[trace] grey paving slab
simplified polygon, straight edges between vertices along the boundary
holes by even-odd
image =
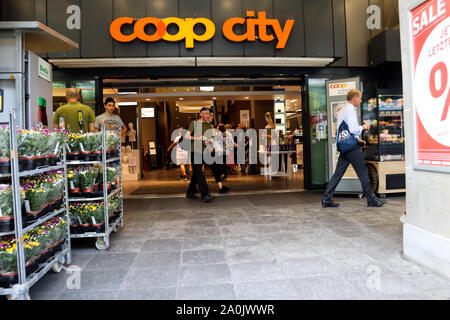
[[[213,264],[221,264],[225,263],[225,251],[222,249],[206,249],[204,250],[193,250],[183,251],[181,260],[183,265],[192,265]]]
[[[106,270],[125,269],[132,265],[134,260],[136,256],[136,253],[109,253],[105,254],[99,254],[95,255],[83,269],[87,271],[94,270]]]
[[[255,262],[260,261],[274,261],[276,258],[276,247],[267,244],[263,244],[258,246],[253,246],[233,247],[225,249],[226,259],[227,263],[231,264],[234,263]]]
[[[279,260],[278,263],[281,267],[285,275],[289,278],[295,278],[307,276],[328,275],[337,273],[336,269],[325,258],[318,256],[313,257],[306,257],[302,258],[292,259]]]
[[[183,242],[182,240],[178,239],[155,239],[153,240],[146,240],[142,248],[142,251],[176,251],[181,250]]]
[[[114,299],[119,300],[174,300],[176,296],[176,290],[175,286],[170,288],[160,288],[142,289],[122,290],[118,290]]]
[[[188,238],[184,238],[183,243],[183,247],[182,245],[183,250],[195,250],[216,249],[222,249],[224,246],[222,237],[218,236],[211,236],[213,237],[208,237]]]
[[[65,290],[64,292],[59,295],[56,299],[57,300],[114,300],[116,296],[116,291],[114,290],[95,290],[91,291],[77,290]]]
[[[98,290],[116,290],[120,288],[126,277],[129,269],[116,269],[112,270],[85,270],[81,271],[81,285],[80,289],[83,290],[95,291]]]
[[[95,257],[97,255],[90,253],[86,253],[84,254],[75,252],[71,254],[71,265],[75,265],[80,267],[81,268],[85,267],[91,259]]]
[[[130,266],[134,268],[138,268],[171,267],[179,267],[181,260],[181,251],[168,251],[166,252],[142,252],[136,255],[134,262]]]
[[[236,295],[232,284],[220,284],[218,285],[199,286],[181,287],[177,288],[177,292],[176,299],[183,300],[232,300],[236,299]]]
[[[115,239],[110,241],[110,246],[107,251],[109,253],[137,253],[141,252],[143,247],[145,243],[145,239],[139,239],[125,238],[122,240],[117,240]]]
[[[233,283],[244,282],[257,281],[270,280],[285,279],[286,277],[282,269],[276,262],[272,261],[264,262],[251,262],[235,264],[230,264],[229,267],[231,272],[231,276]]]
[[[178,280],[178,286],[189,286],[217,284],[231,283],[231,278],[230,271],[228,265],[224,264],[210,264],[212,265],[185,266],[181,268]]]
[[[234,285],[237,297],[240,300],[298,300],[300,297],[294,286],[293,282],[288,280],[271,280],[269,281],[258,281],[235,283]]]
[[[30,295],[32,294],[37,295],[51,293],[60,293],[65,290],[67,286],[67,282],[69,274],[63,271],[59,273],[54,273],[50,272],[45,275],[32,287],[30,291]]]
[[[151,288],[168,287],[175,287],[177,284],[177,279],[179,270],[179,266],[157,266],[159,267],[145,268],[147,269],[139,268],[132,268],[130,269],[125,282],[123,284],[120,289],[122,290],[147,289]]]
[[[331,276],[318,276],[293,279],[294,284],[299,294],[301,299],[326,300],[358,299],[364,296],[343,277],[337,275]]]
[[[261,245],[262,243],[262,239],[261,235],[255,234],[250,234],[248,235],[236,236],[232,235],[228,236],[224,236],[223,240],[224,246],[224,247],[228,248],[239,247],[250,246],[254,246]]]

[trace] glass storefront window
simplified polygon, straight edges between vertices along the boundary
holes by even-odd
[[[311,148],[311,181],[312,185],[326,185],[327,159],[327,148],[328,144],[326,132],[320,125],[320,124],[327,114],[326,89],[326,85],[325,81],[329,79],[308,78],[309,96],[309,108],[310,126]]]

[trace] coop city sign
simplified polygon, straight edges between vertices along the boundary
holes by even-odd
[[[204,42],[213,38],[216,32],[216,26],[210,19],[204,18],[184,18],[170,17],[162,19],[151,17],[143,18],[136,21],[133,17],[122,17],[113,21],[110,26],[110,34],[116,41],[123,42],[130,42],[136,39],[139,39],[145,42],[153,42],[161,40],[172,42],[180,41],[184,40],[186,48],[194,48],[195,41]],[[284,27],[282,28],[279,19],[267,19],[265,11],[258,12],[257,18],[254,11],[247,11],[246,18],[237,17],[228,19],[222,26],[222,34],[229,40],[234,42],[253,41],[259,40],[266,42],[277,40],[276,49],[284,49],[292,29],[296,20],[286,20]],[[236,34],[233,29],[236,25],[246,26],[247,33],[241,35]],[[134,25],[133,33],[129,34],[125,34],[121,31],[124,25]],[[204,25],[205,30],[203,34],[198,34],[193,30],[196,24]],[[178,26],[178,32],[174,34],[167,33],[167,27],[172,24]],[[153,25],[157,30],[152,34],[148,34],[145,29],[148,25]],[[267,28],[272,26],[273,34],[268,34]]]

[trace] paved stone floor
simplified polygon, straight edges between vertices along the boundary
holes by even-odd
[[[73,242],[73,264],[82,267],[80,290],[72,290],[66,287],[68,274],[64,271],[58,274],[50,273],[31,289],[31,299],[410,299],[450,299],[450,282],[428,270],[402,257],[402,225],[398,218],[404,211],[404,197],[391,197],[386,207],[381,209],[366,209],[365,200],[348,197],[335,199],[342,204],[339,209],[323,209],[319,207],[320,194],[307,192],[219,197],[211,203],[182,199],[126,200],[125,228],[112,236],[110,249],[103,251],[97,251],[92,240]]]

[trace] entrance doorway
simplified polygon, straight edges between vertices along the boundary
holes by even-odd
[[[277,155],[283,166],[284,176],[264,174],[263,166],[258,156],[257,163],[231,164],[223,168],[227,177],[223,184],[230,188],[230,194],[242,194],[295,191],[304,190],[304,167],[303,134],[305,118],[303,105],[305,92],[301,79],[232,79],[177,79],[161,80],[139,79],[103,79],[103,98],[112,97],[117,101],[118,113],[130,131],[136,130],[136,140],[132,140],[133,134],[123,136],[123,160],[124,192],[127,197],[139,197],[184,196],[189,183],[189,174],[186,180],[182,178],[180,168],[168,150],[177,134],[177,129],[182,128],[187,129],[192,120],[197,120],[201,107],[209,107],[213,112],[212,124],[215,128],[222,123],[231,133],[238,128],[253,129],[257,132],[269,126],[265,114],[269,113],[276,130],[282,133],[280,143],[286,145],[284,155]],[[205,166],[204,171],[211,193],[218,193],[218,188],[210,168]],[[266,146],[257,141],[258,151],[262,151]]]

